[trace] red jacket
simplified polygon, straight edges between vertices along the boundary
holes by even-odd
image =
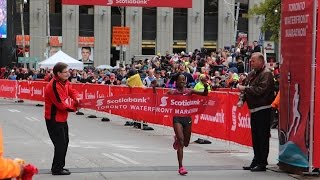
[[[76,109],[75,104],[71,104],[70,98],[74,100],[75,102],[78,97],[78,92],[74,89],[72,87],[69,81],[62,82],[58,77],[55,77],[51,79],[51,80],[47,85],[45,91],[45,119],[48,120],[54,120],[57,122],[66,122],[68,117],[68,112],[76,111]]]

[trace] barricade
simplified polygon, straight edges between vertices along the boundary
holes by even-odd
[[[251,146],[250,114],[246,105],[239,109],[236,105],[238,101],[238,93],[236,90],[224,89],[223,90],[215,91],[209,93],[208,98],[213,102],[210,109],[206,109],[203,113],[199,114],[193,116],[193,121],[192,132],[195,133],[233,142],[243,145]],[[131,88],[124,86],[113,86],[93,84],[73,84],[73,86],[80,94],[83,99],[90,99],[94,100],[99,99],[106,99],[112,96],[120,96],[126,94],[153,94],[159,98],[165,95],[168,89],[157,89],[155,95],[151,88]],[[31,81],[18,81],[0,80],[0,97],[13,99],[17,98],[34,101],[44,101],[44,92],[47,82]],[[94,104],[90,109],[109,113],[135,120],[143,122],[167,126],[172,126],[172,116],[155,113],[147,113],[145,114],[138,111],[132,111],[99,109],[98,110]]]

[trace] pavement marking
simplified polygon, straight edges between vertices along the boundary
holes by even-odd
[[[75,137],[75,134],[69,132],[69,136]]]
[[[31,120],[32,118],[35,122],[36,121],[40,122],[40,120],[34,117],[31,117]]]
[[[34,121],[40,122],[40,120],[34,117],[25,117],[26,119],[32,122],[36,122]]]
[[[111,159],[123,164],[128,164],[128,163],[118,158],[108,154],[104,153],[101,154]]]
[[[21,111],[14,109],[8,109],[8,111],[13,112],[21,112]]]
[[[135,165],[139,164],[141,164],[129,158],[117,153],[114,153],[112,154],[120,158],[124,159],[133,164],[137,164]]]

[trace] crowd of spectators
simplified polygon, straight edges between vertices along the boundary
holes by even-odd
[[[250,48],[244,47],[240,48],[232,47],[223,49],[219,49],[215,52],[207,52],[205,48],[195,50],[188,53],[184,52],[172,54],[167,53],[163,55],[159,53],[150,59],[133,60],[132,63],[113,69],[97,69],[93,67],[82,70],[69,69],[70,76],[69,81],[73,83],[89,83],[113,85],[118,85],[141,86],[150,87],[152,83],[156,83],[157,87],[172,88],[176,87],[173,78],[176,73],[183,73],[186,78],[188,87],[202,90],[202,83],[209,82],[211,86],[210,89],[223,88],[235,88],[237,84],[241,84],[247,76],[247,72],[251,70],[249,60],[251,53],[260,51],[260,47],[254,42],[254,47]],[[46,69],[37,70],[24,68],[1,68],[0,79],[19,80],[38,80],[49,81],[53,76],[52,70]],[[275,75],[279,74],[279,69],[277,65],[274,68]]]

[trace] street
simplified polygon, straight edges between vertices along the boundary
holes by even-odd
[[[35,180],[68,179],[108,180],[137,179],[147,180],[152,179],[195,179],[199,180],[204,179],[218,179],[227,180],[236,179],[240,180],[245,179],[273,180],[280,179],[294,179],[285,173],[281,173],[270,170],[266,172],[252,172],[242,170],[242,166],[249,164],[253,155],[252,149],[250,148],[219,140],[193,134],[189,148],[185,148],[184,161],[184,165],[189,172],[185,177],[178,174],[178,166],[176,156],[176,151],[172,148],[173,138],[173,131],[171,127],[166,127],[149,124],[156,130],[152,131],[145,131],[124,125],[128,119],[87,110],[80,110],[86,114],[82,116],[74,113],[69,113],[69,131],[70,141],[66,161],[66,167],[73,173],[69,176],[52,176],[50,171],[53,154],[53,146],[49,138],[43,116],[44,112],[44,107],[37,107],[33,102],[16,103],[12,100],[8,100],[0,99],[0,124],[3,130],[4,146],[4,156],[12,158],[22,158],[28,163],[34,164],[39,170],[39,174],[34,177]],[[277,131],[273,129],[271,141],[269,160],[269,167],[276,167],[278,151],[278,146]],[[210,140],[213,144],[197,144],[192,142],[199,138],[204,138]],[[110,118],[111,122],[102,122],[100,117],[106,117]],[[95,115],[99,118],[87,118],[88,115]]]

